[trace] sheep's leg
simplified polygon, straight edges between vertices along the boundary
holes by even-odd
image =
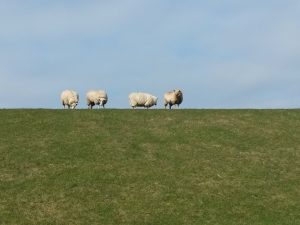
[[[95,107],[95,103],[93,102],[90,103],[91,108],[92,110],[94,105]]]
[[[101,104],[100,104],[104,110],[105,107],[105,105],[104,101],[101,101]]]
[[[91,103],[88,99],[87,101],[88,109],[91,109],[92,104]]]

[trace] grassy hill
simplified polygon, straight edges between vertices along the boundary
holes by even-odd
[[[273,225],[300,224],[300,110],[105,110],[0,110],[0,224],[160,224],[164,225],[199,224],[239,224],[268,224]]]

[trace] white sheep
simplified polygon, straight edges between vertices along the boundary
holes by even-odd
[[[183,100],[183,94],[181,90],[175,89],[177,90],[170,91],[164,94],[164,105],[166,109],[167,105],[169,105],[169,108],[170,110],[173,105],[177,105],[179,107],[180,103],[181,104]]]
[[[87,104],[90,109],[92,109],[94,105],[98,105],[100,110],[101,105],[104,109],[106,104],[108,100],[107,93],[105,91],[101,90],[90,90],[92,91],[88,91],[86,95]]]
[[[158,98],[152,95],[147,93],[138,92],[134,92],[129,95],[129,103],[130,105],[133,109],[137,107],[144,107],[148,109],[150,107],[154,105],[157,105],[157,100]]]
[[[78,104],[79,100],[79,96],[77,92],[72,90],[64,90],[61,94],[61,101],[64,108],[67,106],[69,110],[71,107],[71,109],[75,109],[75,108]]]

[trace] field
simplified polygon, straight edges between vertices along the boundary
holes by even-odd
[[[2,109],[0,113],[0,224],[137,224],[172,225],[193,224],[258,225],[262,224],[275,225],[300,224],[300,110],[112,110],[37,110],[24,109],[8,110]]]

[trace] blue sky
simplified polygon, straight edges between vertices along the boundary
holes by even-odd
[[[239,0],[212,0],[208,1],[194,0],[105,0],[101,1],[57,0],[48,1],[38,0],[0,0],[0,108],[61,108],[59,97],[63,89],[75,89],[80,95],[79,108],[86,108],[85,93],[91,89],[105,89],[109,97],[108,108],[128,108],[128,93],[135,91],[144,91],[156,95],[159,99],[158,108],[162,107],[163,93],[174,88],[182,88],[184,95],[183,108],[294,108],[300,106],[300,1],[296,0],[249,1]]]

